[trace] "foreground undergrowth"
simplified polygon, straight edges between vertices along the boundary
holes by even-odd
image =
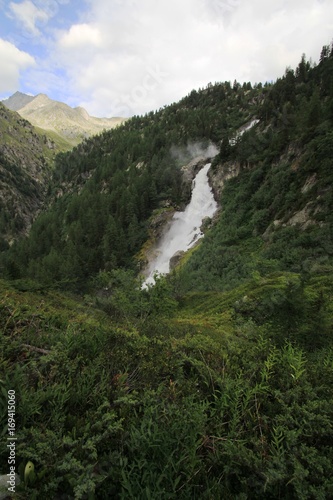
[[[172,313],[139,317],[135,314],[122,317],[111,308],[108,314],[66,295],[47,290],[23,291],[21,286],[1,282],[0,310],[2,411],[1,434],[1,474],[7,474],[7,390],[14,390],[16,395],[16,466],[22,482],[16,489],[16,498],[131,498],[135,499],[160,498],[329,498],[333,493],[332,410],[333,356],[331,336],[332,312],[331,300],[332,281],[329,275],[319,275],[304,283],[296,273],[277,273],[265,278],[257,277],[229,293],[192,294],[184,297]],[[35,470],[24,478],[24,470],[29,461]]]

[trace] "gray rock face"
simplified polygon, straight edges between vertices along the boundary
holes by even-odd
[[[209,174],[210,181],[216,200],[220,199],[224,186],[225,182],[230,179],[238,176],[240,172],[240,163],[231,161],[218,166],[218,168],[214,171],[212,168]]]
[[[183,251],[178,251],[171,257],[170,262],[170,270],[173,270],[179,263],[182,258],[185,254],[185,252]]]
[[[9,109],[13,111],[17,111],[19,110],[28,104],[36,98],[20,92],[16,92],[10,97],[2,101],[5,106]]]

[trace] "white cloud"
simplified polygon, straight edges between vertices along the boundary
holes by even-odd
[[[49,20],[50,14],[43,9],[39,9],[32,1],[28,0],[24,0],[23,2],[19,3],[10,2],[9,7],[11,12],[11,16],[15,18],[24,28],[29,33],[37,37],[40,33],[40,31],[35,24],[40,23],[44,24]]]
[[[19,50],[12,44],[4,40],[0,39],[0,93],[16,91],[19,86],[19,82],[20,72],[32,66],[34,66],[35,62],[34,58],[25,52]]]
[[[42,79],[45,91],[49,88],[50,97],[68,94],[67,103],[85,106],[92,115],[101,116],[140,114],[180,99],[194,88],[203,87],[209,82],[231,80],[259,82],[274,80],[283,74],[287,66],[296,67],[304,51],[309,58],[318,59],[322,45],[329,43],[333,32],[333,2],[328,0],[276,0],[270,3],[265,0],[170,0],[166,1],[146,0],[82,0],[80,11],[76,11],[76,22],[65,31],[53,31],[54,45],[48,46],[49,54],[47,59],[39,60],[38,74],[29,73],[30,82],[37,84]],[[68,0],[26,0],[15,5],[12,1],[10,6],[16,8],[17,15],[30,31],[34,32],[54,16],[53,4],[62,5]]]
[[[163,3],[152,0],[88,0],[90,11],[83,24],[74,26],[59,38],[57,57],[67,68],[71,86],[81,97],[81,103],[93,114],[102,115],[143,113],[179,99],[193,88],[204,86],[209,82],[231,80],[259,82],[275,79],[283,74],[287,66],[296,67],[303,52],[317,59],[322,45],[329,42],[333,28],[333,2],[326,0],[276,0],[273,5],[265,0],[172,0]]]
[[[102,37],[100,32],[98,28],[85,23],[83,24],[77,24],[72,26],[69,31],[63,34],[59,40],[59,47],[66,50],[81,50],[87,47],[91,46],[96,48],[100,48],[102,44]]]

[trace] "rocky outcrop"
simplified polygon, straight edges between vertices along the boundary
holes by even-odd
[[[155,242],[161,237],[164,232],[166,226],[172,218],[175,212],[174,208],[170,207],[163,210],[158,211],[150,218],[149,225],[149,231],[151,239]]]
[[[290,218],[286,224],[287,225],[292,226],[299,225],[304,229],[305,229],[310,225],[316,224],[316,222],[311,219],[310,214],[310,210],[311,208],[309,204],[306,206],[301,210],[297,212]]]
[[[304,185],[301,190],[302,194],[304,194],[311,190],[312,187],[316,184],[317,178],[317,174],[315,173],[307,179]]]
[[[145,244],[140,251],[136,256],[139,270],[144,270],[147,266],[150,261],[155,257],[155,250],[157,241],[161,238],[169,224],[176,210],[172,207],[166,207],[156,210],[152,215],[149,220],[149,224],[148,229],[149,237]]]
[[[210,161],[210,158],[209,158],[202,156],[198,156],[193,159],[187,164],[181,167],[182,177],[183,175],[183,181],[186,183],[192,183],[193,180],[200,169]]]
[[[287,221],[279,220],[277,219],[272,222],[263,234],[262,237],[264,241],[269,241],[272,235],[277,228],[282,227],[294,226],[298,225],[301,230],[304,230],[313,225],[317,225],[322,226],[324,222],[318,222],[312,218],[312,214],[317,214],[320,210],[318,207],[314,209],[313,203],[310,202],[302,209],[293,214]]]
[[[170,271],[171,271],[176,268],[185,254],[185,252],[183,251],[178,251],[171,257],[170,262]]]
[[[217,221],[219,217],[220,213],[220,209],[219,208],[212,218],[210,217],[206,217],[204,218],[200,227],[200,231],[205,234],[208,230],[212,228]]]
[[[231,162],[226,162],[222,164],[218,164],[215,168],[211,168],[209,172],[209,176],[210,184],[213,190],[215,199],[220,200],[223,189],[226,181],[230,179],[238,176],[240,172],[240,162],[233,162],[229,161]]]

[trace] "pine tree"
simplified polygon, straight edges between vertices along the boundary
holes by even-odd
[[[221,142],[220,151],[220,157],[222,161],[228,161],[230,158],[231,151],[232,149],[230,143],[230,142],[227,131],[224,131],[223,137]]]
[[[320,57],[320,63],[322,63],[327,59],[329,58],[330,54],[330,49],[329,45],[324,45],[321,52]]]
[[[117,251],[118,232],[114,217],[110,214],[107,224],[105,233],[103,239],[102,243],[103,257],[104,263],[109,261],[111,255],[116,255]]]
[[[300,62],[296,70],[296,77],[297,81],[303,83],[307,81],[307,75],[310,68],[310,66],[308,62],[307,63],[305,54],[303,54]]]
[[[129,251],[132,253],[137,247],[137,245],[140,240],[140,227],[138,221],[138,220],[135,214],[133,214],[132,218],[127,230],[127,239]]]

